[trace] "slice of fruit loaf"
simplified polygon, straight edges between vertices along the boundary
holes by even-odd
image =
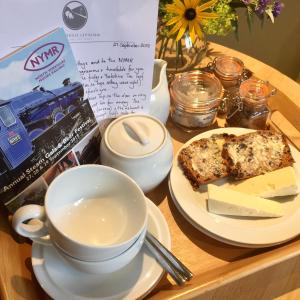
[[[259,131],[253,132],[232,138],[232,139],[224,144],[222,155],[228,167],[228,171],[233,178],[238,179],[244,179],[267,173],[284,167],[291,166],[294,162],[289,146],[285,138],[282,134],[273,131],[261,130]]]
[[[178,159],[180,165],[183,170],[185,176],[187,177],[194,189],[198,189],[201,184],[205,184],[214,180],[228,176],[227,167],[223,160],[222,155],[223,144],[235,135],[223,134],[215,134],[208,138],[204,138],[193,142],[187,147],[182,149],[179,154]]]

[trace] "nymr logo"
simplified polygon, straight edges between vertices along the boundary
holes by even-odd
[[[30,55],[26,61],[24,66],[24,70],[31,71],[38,71],[43,69],[51,65],[52,64],[59,58],[62,53],[64,48],[64,44],[57,42],[53,42],[42,45],[38,48]]]

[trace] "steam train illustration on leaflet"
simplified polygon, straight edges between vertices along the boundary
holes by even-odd
[[[63,86],[59,88],[51,90],[47,90],[39,86],[34,87],[32,91],[18,96],[6,101],[0,101],[0,174],[16,168],[34,152],[34,140],[51,127],[62,119],[66,115],[75,109],[78,104],[83,100],[84,92],[83,85],[79,82],[75,82],[71,83],[70,79],[66,78],[63,82]]]

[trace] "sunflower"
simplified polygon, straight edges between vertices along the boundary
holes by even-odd
[[[211,0],[207,2],[200,5],[199,4],[201,0],[183,0],[183,2],[180,0],[173,0],[173,4],[166,4],[166,9],[167,13],[174,15],[166,24],[167,26],[174,25],[168,34],[173,35],[178,31],[176,41],[179,41],[184,34],[188,27],[188,31],[193,44],[197,36],[201,39],[203,36],[203,34],[200,26],[203,19],[211,19],[218,18],[218,14],[203,11],[213,7],[219,0]]]

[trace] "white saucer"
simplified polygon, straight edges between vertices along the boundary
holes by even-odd
[[[81,272],[66,264],[56,251],[54,247],[41,245],[33,242],[32,249],[32,263],[34,272],[37,279],[42,288],[53,298],[59,300],[65,300],[110,299],[135,299],[143,297],[153,289],[160,279],[163,274],[163,270],[151,255],[145,245],[131,263],[120,270],[110,274],[96,275]],[[149,210],[148,229],[154,235],[169,249],[171,248],[171,238],[167,223],[163,215],[153,202],[148,199]]]

